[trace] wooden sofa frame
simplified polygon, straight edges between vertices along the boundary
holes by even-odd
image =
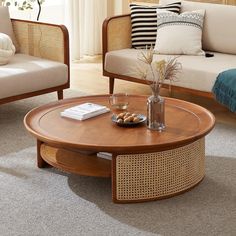
[[[115,79],[120,79],[124,80],[143,84],[147,84],[145,80],[138,79],[133,77],[116,74],[111,73],[105,70],[105,57],[107,52],[117,50],[128,48],[131,48],[131,14],[126,14],[124,15],[120,15],[107,18],[105,20],[103,23],[102,41],[103,43],[103,75],[109,77],[109,93],[112,94],[114,90]],[[171,85],[171,91],[186,92],[197,95],[206,97],[213,98],[213,94],[211,92],[207,92],[191,89]],[[164,88],[168,88],[169,85],[163,85]]]
[[[19,45],[19,49],[18,53],[28,54],[29,55],[63,63],[68,66],[68,82],[62,85],[41,90],[32,92],[9,97],[0,99],[0,105],[14,101],[39,95],[56,91],[57,93],[58,99],[63,99],[63,90],[70,87],[70,71],[69,48],[69,36],[67,28],[65,26],[38,22],[22,20],[15,19],[11,19],[12,24],[16,39]]]

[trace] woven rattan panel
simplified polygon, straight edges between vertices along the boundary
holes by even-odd
[[[118,155],[116,161],[116,199],[122,201],[135,201],[149,199],[161,198],[173,195],[188,189],[197,184],[204,177],[205,169],[205,140],[203,138],[190,144],[176,149],[153,153],[136,154],[128,155]]]
[[[34,56],[46,59],[48,59],[64,63],[64,39],[62,30],[59,26],[55,26],[44,24],[37,24],[25,22],[17,21],[13,21],[13,27],[17,40],[20,45],[20,53],[28,54]]]

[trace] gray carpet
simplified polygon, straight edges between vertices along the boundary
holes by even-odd
[[[191,191],[173,198],[159,201],[135,204],[113,204],[111,200],[111,184],[109,179],[95,178],[78,176],[58,171],[53,168],[39,170],[36,166],[36,152],[34,138],[27,134],[22,124],[22,120],[27,111],[36,106],[56,99],[56,95],[48,95],[0,106],[0,214],[0,236],[7,236],[23,235],[28,236],[40,235],[44,236],[75,235],[101,236],[112,235],[161,235],[166,236],[213,235],[232,236],[236,235],[236,130],[228,125],[217,124],[212,133],[207,136],[206,151],[206,176],[202,183]],[[81,93],[68,91],[67,97],[81,95]]]

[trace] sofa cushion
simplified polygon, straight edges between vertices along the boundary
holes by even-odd
[[[175,2],[175,3],[164,5],[147,6],[134,4],[130,4],[131,16],[132,32],[131,37],[132,35],[132,47],[135,48],[144,48],[149,47],[152,45],[154,46],[155,44],[157,32],[157,16],[156,9],[164,9],[172,12],[179,13],[180,11],[181,3],[179,2]]]
[[[68,69],[66,65],[62,63],[52,61],[30,56],[23,54],[15,54],[11,60],[7,65],[0,66],[0,99],[8,97],[41,90],[65,84],[68,80]]]
[[[161,10],[157,9],[157,33],[158,37],[156,38],[155,51],[161,54],[175,54],[198,55],[203,55],[205,54],[202,48],[202,30],[205,10],[198,10],[190,12],[185,12],[179,15],[175,13]]]
[[[220,4],[204,3],[198,2],[182,1],[181,12],[198,10],[199,9],[205,9],[205,20],[204,20],[202,44],[204,50],[219,52],[225,53],[236,54],[236,42],[235,44],[236,34],[235,26],[236,18],[236,6],[232,6]],[[163,4],[174,2],[174,0],[161,0],[160,3]]]
[[[19,46],[16,39],[14,34],[12,25],[9,14],[8,7],[6,7],[0,6],[0,32],[6,34],[10,37],[13,42],[14,46],[16,47],[16,51],[19,51]]]
[[[228,69],[236,68],[236,56],[228,54],[214,53],[214,57],[204,57],[184,55],[179,56],[177,60],[181,63],[183,69],[179,76],[179,80],[172,84],[178,86],[201,91],[211,92],[214,84],[219,73]],[[113,51],[106,53],[105,64],[105,70],[111,73],[128,76],[141,79],[141,77],[138,73],[137,67],[139,62],[137,58],[140,54],[141,50],[131,49],[123,49],[121,50]],[[158,60],[167,59],[172,56],[163,55],[159,54],[154,56],[154,60]]]

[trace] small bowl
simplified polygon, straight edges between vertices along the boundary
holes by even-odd
[[[129,103],[129,97],[127,93],[115,93],[117,94],[112,94],[109,98],[109,102],[111,106],[112,110],[118,110],[122,111],[123,110],[127,110]]]
[[[126,127],[135,127],[145,122],[146,120],[146,116],[142,115],[143,114],[138,114],[137,117],[139,117],[140,120],[138,122],[134,122],[120,123],[117,121],[117,115],[113,114],[111,119],[113,119],[111,120],[119,126]]]

